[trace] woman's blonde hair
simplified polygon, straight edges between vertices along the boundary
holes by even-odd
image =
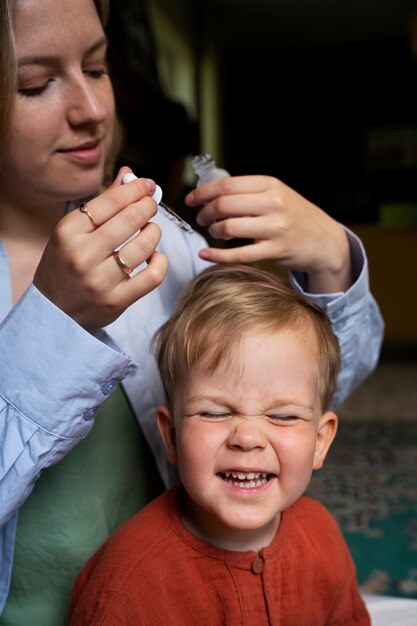
[[[176,391],[181,387],[187,374],[196,363],[211,374],[221,362],[227,365],[231,363],[243,334],[253,328],[272,332],[285,328],[297,329],[301,332],[312,327],[317,335],[319,350],[318,377],[318,390],[322,411],[328,410],[335,390],[340,366],[340,349],[326,314],[316,305],[284,283],[281,277],[271,273],[251,266],[237,265],[219,265],[208,268],[194,278],[185,289],[172,316],[156,333],[153,344],[168,403],[173,406]]]
[[[7,137],[10,118],[12,112],[17,83],[17,65],[15,49],[13,21],[15,5],[18,0],[0,0],[0,160],[3,153]],[[108,15],[109,0],[94,0],[101,24],[105,25]]]
[[[17,73],[14,49],[13,20],[13,12],[15,0],[1,0],[0,3],[0,157],[1,157],[7,134],[7,130],[16,89],[16,77]]]

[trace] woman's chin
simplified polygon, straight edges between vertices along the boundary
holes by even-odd
[[[84,181],[74,185],[71,189],[67,189],[69,194],[66,199],[70,201],[76,201],[82,198],[86,198],[93,197],[99,194],[103,189],[103,178],[101,175],[92,177],[87,174]]]

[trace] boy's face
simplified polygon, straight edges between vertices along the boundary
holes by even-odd
[[[222,364],[210,375],[199,365],[186,377],[183,389],[178,391],[173,418],[167,407],[160,407],[158,414],[158,423],[170,461],[179,465],[180,476],[190,498],[185,519],[189,527],[211,543],[234,549],[237,530],[245,538],[255,531],[261,546],[271,543],[279,524],[280,513],[300,497],[308,485],[313,470],[321,467],[337,428],[337,417],[332,413],[321,414],[318,392],[318,341],[310,326],[300,330],[285,329],[271,333],[255,329],[245,335],[230,365]],[[234,536],[231,543],[219,541],[219,537]]]

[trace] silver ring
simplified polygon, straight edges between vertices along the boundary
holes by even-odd
[[[81,212],[86,214],[89,218],[94,228],[97,228],[97,225],[94,220],[89,211],[87,203],[83,202],[82,202],[79,207],[79,209]]]
[[[123,260],[120,255],[117,251],[113,251],[113,256],[121,270],[127,275],[129,276],[132,272],[133,271]]]

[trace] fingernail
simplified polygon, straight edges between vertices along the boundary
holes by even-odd
[[[192,204],[194,200],[194,194],[195,193],[191,192],[187,194],[185,198],[185,202],[188,204]]]
[[[199,257],[205,260],[209,260],[210,256],[208,251],[207,249],[203,249],[199,251]]]
[[[204,226],[205,225],[203,221],[200,216],[200,214],[197,214],[196,219],[196,221],[200,226]]]
[[[143,180],[147,186],[150,192],[154,192],[156,188],[156,184],[152,179],[148,179],[144,178]]]

